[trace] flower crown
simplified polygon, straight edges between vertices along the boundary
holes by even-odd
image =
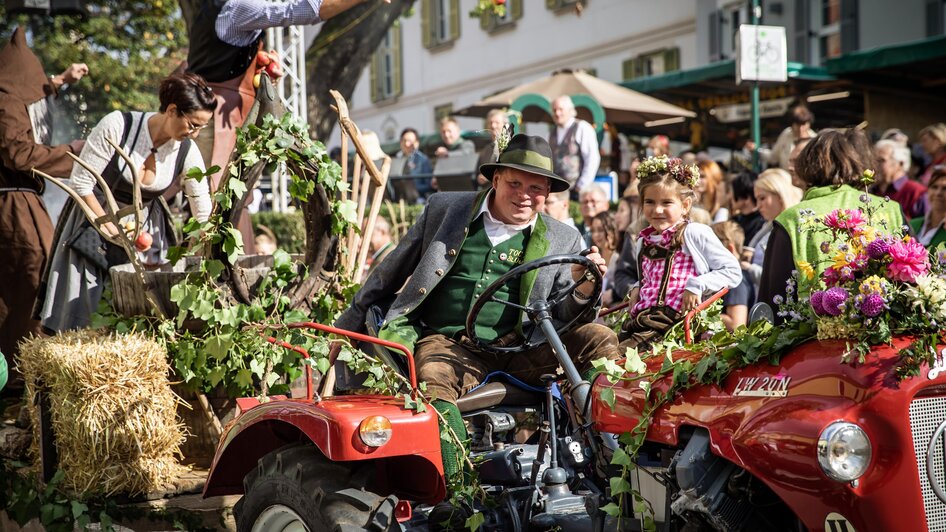
[[[637,174],[641,179],[660,173],[667,173],[674,179],[681,184],[692,189],[698,184],[700,177],[700,171],[696,164],[687,164],[678,158],[670,158],[665,155],[647,157],[637,168]]]

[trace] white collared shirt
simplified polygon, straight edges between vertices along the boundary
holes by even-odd
[[[501,221],[492,215],[489,209],[490,201],[494,195],[494,190],[490,190],[483,202],[477,216],[483,215],[484,228],[492,246],[495,246],[512,238],[513,236],[527,228],[534,227],[538,214],[536,213],[528,223],[518,225],[508,224]]]

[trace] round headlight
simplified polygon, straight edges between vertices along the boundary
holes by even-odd
[[[386,444],[390,440],[392,433],[392,426],[390,421],[384,416],[372,416],[362,420],[359,426],[359,435],[364,444],[371,447],[380,447]]]
[[[830,424],[822,432],[819,438],[817,451],[819,464],[828,477],[840,482],[850,482],[859,478],[865,473],[870,462],[872,453],[870,440],[861,427],[852,423],[839,421]]]

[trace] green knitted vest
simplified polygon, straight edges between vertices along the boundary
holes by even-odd
[[[858,199],[865,193],[847,185],[838,186],[812,187],[806,191],[803,202],[784,211],[775,219],[787,232],[791,240],[793,257],[796,268],[801,261],[808,262],[815,270],[819,277],[830,264],[830,258],[820,251],[821,243],[832,240],[827,232],[816,232],[802,228],[800,224],[800,211],[804,209],[813,211],[815,216],[821,217],[836,209],[862,209],[866,206]],[[894,201],[887,201],[875,195],[869,195],[872,206],[881,206],[874,213],[870,224],[879,231],[891,232],[900,228],[904,222],[899,204]],[[808,295],[806,291],[798,296]]]
[[[476,299],[494,281],[522,262],[528,238],[526,230],[493,247],[485,230],[482,215],[471,224],[469,233],[463,243],[456,261],[444,278],[428,296],[421,307],[420,316],[424,324],[435,331],[449,337],[455,337],[465,329],[464,320]],[[519,311],[499,303],[486,303],[477,318],[476,333],[483,340],[492,341],[514,330],[519,320]],[[521,277],[505,285],[493,296],[500,299],[518,303]]]

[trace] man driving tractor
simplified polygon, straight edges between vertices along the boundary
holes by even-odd
[[[478,347],[476,339],[467,337],[465,324],[469,310],[488,286],[515,267],[549,255],[581,253],[584,245],[575,230],[539,211],[549,193],[568,190],[569,182],[553,173],[549,142],[539,137],[520,134],[513,137],[496,163],[481,165],[480,172],[490,180],[493,188],[480,192],[446,192],[432,195],[424,212],[390,255],[375,269],[335,326],[354,331],[364,331],[368,309],[394,298],[378,335],[383,339],[401,343],[414,351],[419,381],[426,381],[428,397],[462,440],[467,436],[456,401],[493,371],[502,371],[527,383],[539,386],[542,374],[555,374],[558,364],[548,342],[514,353],[496,354]],[[575,319],[576,325],[560,336],[565,348],[582,374],[587,374],[594,359],[617,357],[617,336],[607,327],[593,323],[598,308],[592,281],[584,281],[550,311],[556,330]],[[506,283],[492,297],[522,306],[542,301],[578,282],[586,272],[583,266],[555,265],[531,271]],[[518,308],[489,302],[482,307],[472,333],[482,342],[506,346],[521,340],[530,321]],[[457,450],[453,443],[441,440],[446,476],[458,473]],[[608,267],[594,246],[587,256],[603,275]]]

